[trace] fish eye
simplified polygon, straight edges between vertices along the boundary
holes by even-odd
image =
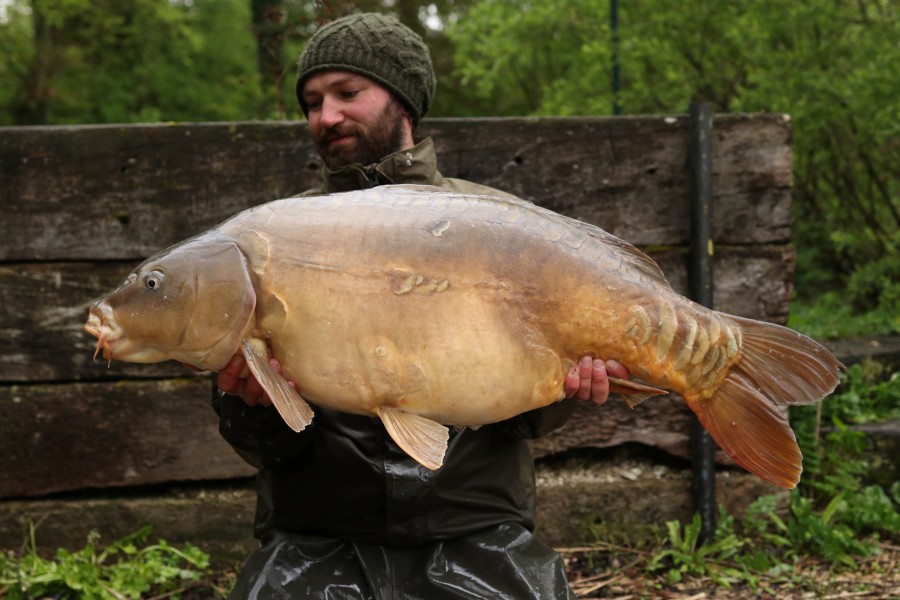
[[[164,273],[158,270],[154,270],[146,274],[143,279],[143,284],[144,288],[152,291],[158,289],[162,286],[164,279]]]

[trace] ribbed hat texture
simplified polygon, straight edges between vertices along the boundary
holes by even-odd
[[[308,107],[302,97],[303,84],[311,75],[323,70],[342,70],[366,76],[387,88],[407,107],[416,123],[427,113],[435,93],[435,78],[428,48],[420,36],[393,17],[374,13],[348,15],[323,26],[313,35],[300,57],[296,89],[296,94],[302,110],[308,117]]]

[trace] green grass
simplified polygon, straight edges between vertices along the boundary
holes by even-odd
[[[146,544],[151,532],[150,526],[103,547],[99,546],[97,534],[90,535],[84,548],[74,552],[58,549],[53,559],[45,559],[38,554],[33,525],[31,526],[22,553],[8,552],[0,555],[0,597],[12,600],[39,598],[94,600],[116,600],[146,598],[181,598],[183,593],[209,575],[209,556],[200,549],[189,544],[181,549],[160,540],[154,544]]]

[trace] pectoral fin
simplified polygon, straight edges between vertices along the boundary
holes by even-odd
[[[310,406],[288,382],[274,371],[269,364],[265,342],[255,339],[242,341],[242,351],[248,367],[267,394],[278,412],[290,428],[297,432],[301,431],[312,422],[314,414]]]
[[[630,408],[634,408],[648,398],[659,395],[667,395],[668,391],[650,386],[631,380],[609,377],[610,391],[621,395]]]
[[[447,427],[430,419],[391,408],[381,407],[377,412],[389,434],[396,444],[420,464],[432,470],[436,470],[442,466],[444,455],[446,451],[449,435]]]

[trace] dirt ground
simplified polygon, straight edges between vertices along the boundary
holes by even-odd
[[[648,558],[638,555],[623,564],[611,556],[609,548],[598,547],[566,548],[558,549],[565,558],[569,573],[570,584],[578,599],[649,600],[663,599],[670,600],[746,599],[776,600],[789,599],[803,600],[870,599],[900,599],[900,547],[882,543],[879,555],[859,564],[856,570],[836,570],[834,566],[808,560],[791,573],[760,578],[755,587],[736,585],[731,590],[702,579],[689,580],[676,584],[666,584],[664,571],[655,577],[648,576],[641,564]],[[596,567],[604,562],[602,569]]]

